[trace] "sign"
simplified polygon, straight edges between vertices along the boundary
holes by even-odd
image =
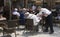
[[[40,1],[36,1],[36,5],[39,5],[43,2]]]

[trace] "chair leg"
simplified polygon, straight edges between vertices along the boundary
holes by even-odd
[[[4,35],[4,27],[3,29],[3,37]]]
[[[16,30],[15,33],[15,37],[17,37],[16,34]]]
[[[19,25],[18,28],[19,30]]]

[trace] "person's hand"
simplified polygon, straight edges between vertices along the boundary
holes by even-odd
[[[37,17],[42,17],[42,15],[37,15]]]
[[[41,16],[43,16],[47,17],[48,15],[49,14],[44,14]]]

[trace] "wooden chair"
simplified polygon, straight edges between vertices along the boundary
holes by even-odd
[[[25,30],[33,31],[34,30],[33,19],[26,19],[25,22],[26,20],[25,26]]]
[[[53,22],[55,25],[60,24],[60,20],[59,19],[55,19],[54,17]]]
[[[25,29],[25,19],[23,20],[19,19],[17,20],[18,26],[18,30],[24,30]],[[21,24],[21,20],[22,22],[23,24]],[[23,21],[24,21],[24,22],[23,22]]]
[[[56,26],[58,23],[60,26],[60,19],[59,19],[55,17],[60,16],[60,12],[57,16],[53,16],[53,24]]]
[[[8,27],[6,28],[4,28],[3,32],[8,34],[15,33],[15,37],[16,37],[16,31],[17,21],[15,20],[8,20],[7,23]]]
[[[7,21],[5,20],[0,20],[0,27],[5,28],[7,27]]]
[[[12,20],[15,20],[20,18],[16,15],[12,15]]]
[[[40,25],[42,29],[42,31],[44,31],[46,22],[44,21],[46,21],[45,16],[43,16],[41,22],[40,20]]]
[[[2,33],[3,31],[3,35],[4,37],[4,27],[5,29],[9,26],[7,26],[7,21],[5,20],[0,20],[0,27],[2,27],[3,28]]]

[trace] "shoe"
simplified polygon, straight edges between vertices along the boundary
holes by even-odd
[[[38,32],[40,30],[37,29],[35,30],[34,31],[34,32]]]
[[[49,34],[53,34],[55,32],[53,31],[51,32],[49,32]]]
[[[43,32],[48,32],[48,30],[44,30]]]

